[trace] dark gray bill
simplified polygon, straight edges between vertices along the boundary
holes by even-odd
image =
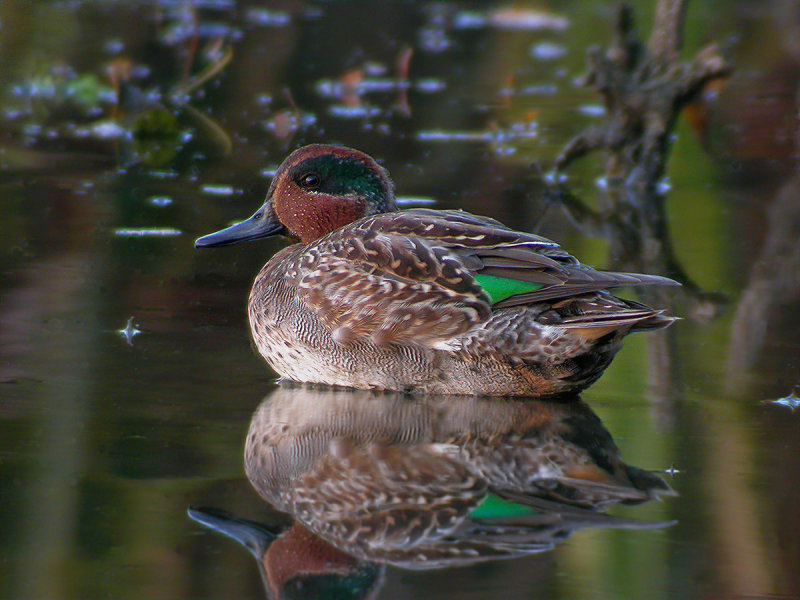
[[[261,238],[280,233],[284,228],[275,218],[268,202],[249,218],[232,226],[214,233],[198,238],[195,242],[195,248],[201,248],[218,247]]]
[[[191,519],[207,527],[237,541],[247,548],[258,560],[262,560],[264,554],[278,533],[260,523],[241,518],[218,509],[205,507],[190,507],[187,512]]]

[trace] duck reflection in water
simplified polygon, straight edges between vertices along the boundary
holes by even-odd
[[[250,481],[264,500],[294,518],[296,525],[281,535],[256,523],[207,509],[192,509],[189,516],[244,543],[261,563],[266,585],[275,597],[292,579],[331,576],[341,584],[352,577],[365,597],[381,573],[376,564],[389,564],[412,569],[442,568],[545,551],[577,530],[590,527],[625,528],[653,528],[668,525],[613,517],[596,511],[617,503],[634,504],[674,493],[661,478],[623,462],[608,430],[581,399],[554,401],[444,396],[411,397],[401,394],[289,385],[282,385],[264,400],[252,418],[245,448],[245,470]]]

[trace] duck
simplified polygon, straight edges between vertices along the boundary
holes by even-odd
[[[589,406],[577,396],[569,401],[444,395],[407,396],[403,393],[283,384],[266,396],[252,416],[245,443],[244,460],[246,477],[264,501],[328,544],[357,559],[415,569],[457,566],[548,551],[576,530],[593,527],[648,529],[665,527],[671,523],[620,519],[600,511],[617,504],[639,504],[675,494],[659,475],[624,463],[610,433]]]
[[[609,288],[645,285],[679,285],[673,280],[657,275],[600,271],[583,264],[550,239],[505,226],[497,220],[463,211],[424,208],[398,209],[391,175],[372,157],[354,148],[316,143],[294,150],[277,169],[263,205],[246,220],[195,240],[195,248],[215,248],[280,234],[295,242],[273,255],[256,277],[248,301],[249,326],[256,349],[279,376],[296,382],[418,393],[545,397],[581,392],[600,377],[630,332],[664,328],[676,320],[659,309],[611,295]]]

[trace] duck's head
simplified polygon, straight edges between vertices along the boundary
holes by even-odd
[[[270,186],[265,203],[248,219],[221,231],[198,238],[194,244],[198,248],[222,246],[273,235],[282,234],[297,239],[306,244],[362,217],[396,210],[393,185],[387,171],[368,155],[351,148],[328,145],[309,145],[294,151],[279,167]]]

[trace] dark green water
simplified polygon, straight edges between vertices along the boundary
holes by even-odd
[[[199,253],[193,239],[250,214],[263,200],[271,172],[291,149],[309,142],[341,142],[376,155],[393,174],[399,195],[477,212],[557,240],[585,263],[613,269],[609,239],[580,228],[561,205],[542,198],[540,177],[572,134],[597,121],[598,97],[573,82],[584,70],[585,48],[610,38],[614,2],[516,3],[519,13],[451,3],[194,2],[9,2],[0,4],[0,597],[9,598],[259,598],[265,593],[255,563],[244,549],[187,519],[188,504],[213,506],[268,523],[283,522],[251,489],[241,462],[249,418],[274,387],[274,376],[250,346],[244,306],[253,275],[282,242],[276,240]],[[380,598],[712,598],[800,597],[800,411],[771,401],[789,396],[800,382],[800,172],[797,157],[800,16],[793,2],[692,2],[686,29],[687,56],[712,39],[725,43],[737,74],[680,120],[668,172],[667,214],[674,254],[698,290],[676,296],[668,310],[684,318],[662,334],[632,336],[602,379],[582,396],[615,440],[626,463],[660,473],[679,495],[638,506],[612,508],[613,515],[678,523],[658,530],[591,529],[577,532],[550,552],[453,569],[411,571],[389,566],[376,595]],[[569,168],[565,185],[590,206],[603,209],[602,158],[593,156]],[[183,97],[181,87],[216,62],[223,69]],[[649,29],[651,3],[635,2],[643,30]],[[114,106],[114,82],[127,74],[123,103]],[[128,343],[120,333],[132,315],[140,332]],[[409,50],[408,83],[396,83]]]

